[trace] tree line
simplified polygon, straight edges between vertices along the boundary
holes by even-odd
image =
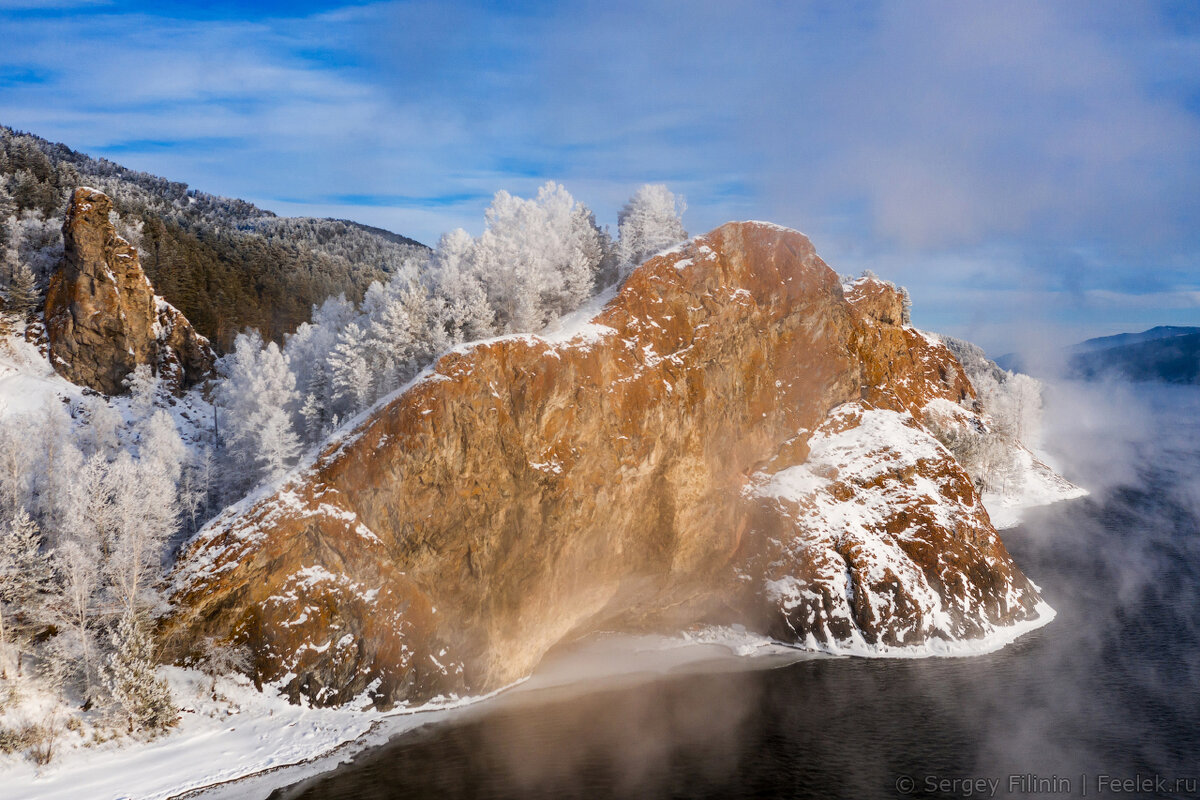
[[[130,170],[105,159],[94,159],[63,146],[0,126],[0,286],[13,312],[38,306],[50,276],[62,258],[62,220],[72,190],[84,184],[101,190],[113,198],[118,233],[139,248],[143,267],[158,293],[182,311],[221,351],[230,348],[237,333],[249,327],[277,343],[310,317],[312,306],[339,292],[358,303],[372,281],[383,280],[414,254],[429,250],[413,239],[339,220],[282,219],[247,202],[190,190],[185,184]]]

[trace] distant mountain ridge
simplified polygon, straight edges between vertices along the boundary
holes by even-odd
[[[1200,327],[1162,325],[1137,333],[1125,333],[1089,339],[1065,349],[1065,376],[1083,380],[1116,379],[1137,382],[1163,382],[1179,384],[1200,384]],[[1008,353],[995,360],[1002,368],[1015,371],[1038,372],[1037,365],[1020,353]]]
[[[1182,326],[1168,326],[1164,325],[1155,327],[1139,333],[1125,333],[1089,339],[1072,346],[1071,350],[1077,352],[1089,352],[1109,349],[1164,339],[1195,334],[1200,334],[1200,327]]]
[[[1069,364],[1073,376],[1086,379],[1117,378],[1138,382],[1163,382],[1179,384],[1200,384],[1200,328],[1193,334],[1174,334],[1145,339],[1134,339],[1128,343],[1079,352],[1071,357]]]
[[[228,348],[238,330],[256,328],[265,338],[278,340],[310,318],[312,305],[338,293],[359,301],[370,283],[402,270],[416,271],[429,249],[409,237],[347,220],[280,217],[243,200],[221,197],[190,189],[187,184],[128,169],[104,158],[94,158],[63,145],[0,125],[0,286],[6,283],[17,261],[29,265],[43,290],[62,256],[62,219],[70,194],[81,186],[95,187],[113,199],[119,233],[139,250],[144,270],[158,293],[175,306],[219,349]]]

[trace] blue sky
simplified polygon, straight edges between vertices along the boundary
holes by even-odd
[[[279,213],[349,217],[432,242],[458,225],[478,233],[489,198],[498,189],[530,194],[544,180],[559,180],[607,224],[640,182],[663,182],[686,197],[688,230],[701,232],[730,219],[768,219],[808,232],[827,261],[844,273],[869,268],[911,287],[917,324],[976,339],[994,351],[1037,341],[1063,342],[1160,323],[1200,324],[1200,12],[1193,3],[754,2],[396,3],[131,3],[0,0],[0,122],[212,192],[249,199]]]

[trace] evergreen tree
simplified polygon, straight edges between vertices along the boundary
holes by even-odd
[[[4,151],[0,148],[0,253],[5,252],[13,243],[12,227],[15,223],[16,209],[16,204],[6,187],[2,178],[5,171],[3,161]]]
[[[38,626],[35,599],[48,589],[52,575],[49,559],[41,552],[42,537],[38,528],[24,508],[20,508],[4,528],[0,530],[0,657],[10,650],[14,653],[17,675],[21,673],[21,656],[27,642]],[[0,675],[7,668],[7,662],[0,665]]]
[[[306,396],[300,413],[304,423],[304,438],[307,443],[314,443],[321,440],[328,432],[328,416],[327,409],[317,393],[309,392]]]
[[[665,185],[657,184],[642,185],[618,215],[618,250],[621,274],[626,275],[648,258],[660,251],[687,239],[687,233],[682,224],[682,216],[686,208],[686,203],[669,191]]]
[[[345,410],[345,416],[356,414],[367,406],[371,399],[372,389],[372,374],[364,353],[363,340],[364,334],[359,324],[351,323],[344,329],[330,355],[329,360],[333,398],[340,403],[339,410]]]
[[[5,309],[22,317],[28,316],[37,306],[39,298],[37,290],[35,277],[29,267],[23,263],[17,263],[12,268],[5,294]]]
[[[173,726],[178,721],[178,710],[174,705],[168,685],[155,674],[156,661],[154,657],[153,642],[144,624],[136,614],[124,613],[111,638],[113,650],[107,661],[106,681],[116,706],[127,722],[129,732],[141,731],[158,732]]]

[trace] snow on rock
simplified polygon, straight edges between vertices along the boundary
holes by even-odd
[[[80,388],[59,376],[36,346],[15,335],[0,336],[0,418],[12,415],[37,413],[53,402],[78,401],[83,397]]]
[[[1033,585],[1013,567],[970,481],[949,452],[907,412],[878,408],[855,401],[836,408],[808,441],[809,456],[800,464],[774,463],[755,475],[745,492],[761,501],[754,528],[765,537],[759,553],[747,568],[747,574],[761,574],[766,596],[774,607],[772,631],[784,640],[799,640],[816,649],[861,655],[934,654],[975,650],[1012,628],[1050,619]]]
[[[937,397],[921,409],[921,417],[926,426],[951,449],[982,491],[982,499],[996,529],[1007,529],[1019,524],[1025,510],[1087,495],[1087,491],[1062,477],[1047,462],[1047,457],[1038,455],[1016,437],[998,432],[987,407],[975,402],[970,409]]]

